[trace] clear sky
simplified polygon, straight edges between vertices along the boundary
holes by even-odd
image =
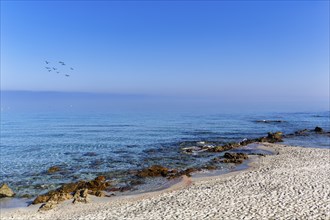
[[[1,90],[47,91],[158,95],[169,97],[194,97],[215,100],[265,100],[279,102],[303,101],[306,105],[316,102],[324,107],[328,107],[329,91],[329,1],[182,1],[178,2],[168,1],[124,1],[1,1]],[[45,59],[61,69],[61,73],[49,72],[45,69]],[[65,70],[57,61],[64,61],[67,65]],[[69,73],[71,77],[65,77],[62,73]],[[70,70],[67,66],[72,66],[74,70]]]

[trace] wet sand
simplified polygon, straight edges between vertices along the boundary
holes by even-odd
[[[279,154],[262,157],[254,161],[249,169],[243,171],[235,172],[215,177],[192,179],[186,177],[179,183],[166,190],[139,195],[107,198],[100,198],[92,197],[92,202],[88,204],[73,204],[69,201],[63,203],[53,210],[42,212],[37,212],[39,205],[26,208],[1,210],[1,219],[135,219],[330,219],[330,149],[324,149],[293,147],[275,144],[264,144],[264,146],[273,150]]]

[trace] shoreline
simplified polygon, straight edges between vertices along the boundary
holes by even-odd
[[[321,219],[330,217],[330,192],[328,188],[330,182],[329,178],[330,165],[328,161],[330,154],[330,149],[317,149],[285,146],[285,145],[262,143],[263,146],[279,152],[279,154],[263,157],[249,162],[249,168],[241,171],[236,171],[218,176],[195,178],[183,177],[183,180],[169,188],[159,191],[119,197],[101,198],[92,197],[93,202],[86,204],[71,204],[68,200],[53,210],[42,212],[37,212],[38,206],[30,206],[26,208],[15,208],[1,211],[1,218],[8,219],[64,219],[68,218],[85,219],[89,218],[100,219],[108,218],[119,219],[123,217],[130,219],[157,219],[161,217],[168,218],[194,218],[195,210],[199,211],[200,218],[215,218],[219,216],[237,219],[243,216],[258,217],[283,217],[287,216],[303,218],[314,216]],[[259,198],[258,187],[261,183],[263,197]],[[257,209],[265,210],[271,203],[273,208],[269,209],[269,213]],[[275,184],[275,188],[267,189],[270,185]],[[255,189],[249,192],[249,186]],[[286,181],[292,183],[281,185]],[[245,189],[250,193],[245,195]],[[223,212],[229,209],[233,212]],[[291,202],[284,202],[288,198]],[[241,205],[243,209],[239,212]],[[254,210],[250,208],[256,206]]]
[[[194,182],[217,178],[224,176],[235,175],[241,172],[254,168],[253,164],[261,157],[257,155],[249,155],[249,159],[242,164],[236,166],[233,171],[229,171],[222,173],[222,170],[210,170],[207,172],[197,171],[193,173],[189,176],[183,175],[175,179],[168,181],[172,181],[172,183],[168,182],[168,183],[162,186],[157,189],[150,189],[146,191],[142,192],[136,192],[132,191],[127,194],[120,194],[115,196],[107,197],[97,197],[90,194],[94,201],[115,201],[123,199],[136,198],[142,198],[146,197],[150,195],[154,195],[170,191],[179,189],[187,186]],[[6,212],[9,210],[24,209],[22,210],[28,209],[32,206],[39,206],[40,208],[40,203],[33,205],[32,202],[34,199],[32,200],[28,198],[18,198],[6,197],[7,204],[1,204],[1,211]],[[260,149],[275,155],[276,152],[271,148],[263,146],[262,143],[253,143],[242,147],[242,149],[253,146],[252,148],[256,150]],[[243,165],[240,169],[239,167]]]

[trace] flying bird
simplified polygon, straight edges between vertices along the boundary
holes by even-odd
[[[49,64],[51,62],[45,61],[46,64]]]
[[[71,76],[69,74],[65,74],[66,78],[67,77]]]
[[[62,61],[59,61],[60,64],[64,65],[66,64]]]
[[[69,69],[74,70],[72,67]]]

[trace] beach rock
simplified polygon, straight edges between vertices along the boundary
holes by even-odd
[[[93,195],[99,197],[105,197],[105,193],[102,191],[88,191],[88,194]]]
[[[46,211],[50,210],[54,208],[58,205],[58,203],[54,201],[50,201],[48,202],[44,203],[46,204],[41,205],[39,209],[37,210],[40,211]]]
[[[244,153],[225,153],[223,157],[227,159],[248,159],[248,155]]]
[[[218,168],[217,167],[213,165],[208,165],[203,168],[205,169],[210,170],[214,170]]]
[[[134,186],[143,184],[144,182],[143,181],[134,179],[135,180],[130,181],[130,185]]]
[[[180,172],[180,176],[183,175],[187,175],[185,176],[191,177],[191,173],[199,171],[201,169],[195,168],[189,168]]]
[[[78,202],[87,203],[90,201],[88,194],[88,189],[79,189],[81,190],[77,190],[74,195],[73,198],[74,198],[73,202],[74,204]]]
[[[105,176],[99,176],[95,178],[95,181],[100,182],[105,182],[106,178]]]
[[[268,139],[270,140],[267,142],[281,142],[283,141],[282,138],[283,133],[281,132],[274,132],[276,133],[269,132],[267,138]]]
[[[86,184],[81,184],[83,185],[79,188],[86,188],[93,191],[97,191],[104,190],[111,185],[110,182],[106,182],[105,176],[98,176],[100,177],[96,177],[94,180],[90,181],[84,183]]]
[[[33,196],[29,194],[25,194],[21,196],[21,198],[25,198],[29,199],[33,197]]]
[[[323,129],[322,128],[317,126],[318,127],[315,127],[314,131],[317,132],[323,132]]]
[[[248,159],[248,155],[244,153],[225,153],[223,157],[226,158],[220,162],[227,163],[241,163],[246,159]]]
[[[233,163],[238,164],[243,163],[244,160],[242,159],[225,159],[220,162],[225,163]]]
[[[210,148],[206,151],[211,152],[221,152],[227,150],[224,146],[217,146],[213,148]]]
[[[51,191],[45,194],[41,195],[40,195],[31,203],[33,204],[44,203],[50,200],[54,200],[59,202],[70,199],[72,198],[72,194],[76,195],[75,194],[83,189],[86,189],[95,192],[104,190],[111,185],[110,182],[107,182],[104,176],[99,176],[94,179],[95,180],[87,181],[81,181],[74,183],[70,183],[64,184],[58,189],[54,191]]]
[[[240,143],[239,141],[240,146],[246,146],[247,145],[255,142],[255,140],[249,139],[243,139]]]
[[[105,193],[102,191],[97,191],[96,193],[95,191],[95,196],[100,197],[105,197]]]
[[[51,201],[59,203],[66,200],[72,199],[73,197],[70,193],[66,193],[61,192],[54,194],[53,194],[47,202]]]
[[[13,197],[15,194],[11,188],[5,183],[1,185],[0,190],[0,198],[3,197]]]
[[[60,171],[60,168],[57,166],[53,166],[49,168],[47,172],[50,173],[52,173]]]
[[[37,198],[31,203],[34,204],[45,203],[49,200],[51,196],[49,195],[41,195],[37,196]]]
[[[161,176],[166,177],[168,173],[169,169],[159,165],[154,165],[152,166],[144,169],[140,171],[138,171],[137,176],[142,177],[156,177]]]
[[[255,141],[262,142],[267,142],[271,143],[282,142],[283,140],[283,133],[281,132],[274,132],[276,133],[269,132],[267,136],[268,137],[264,137],[256,139]]]

